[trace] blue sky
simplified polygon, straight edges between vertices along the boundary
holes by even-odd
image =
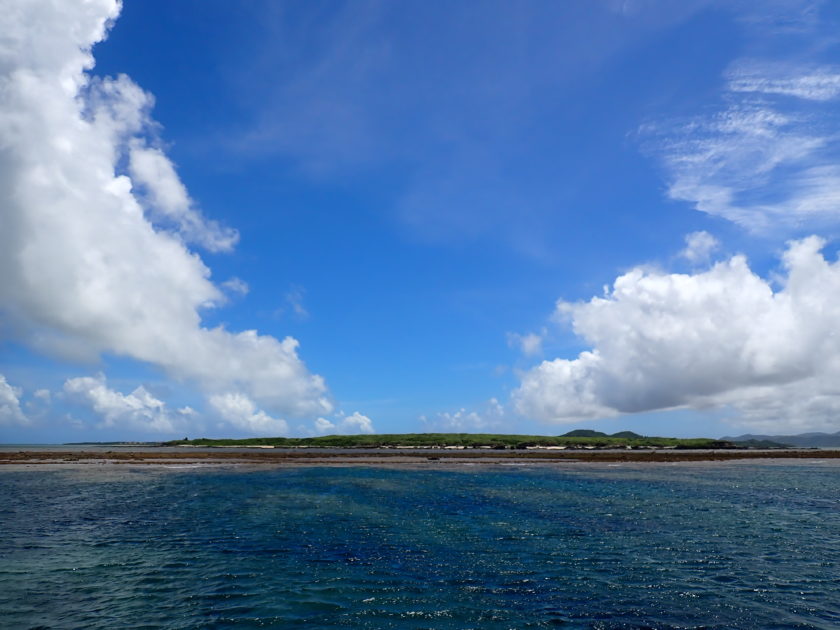
[[[0,174],[3,178],[0,307],[0,440],[33,442],[226,436],[441,430],[559,433],[582,427],[684,436],[766,431],[838,430],[840,341],[833,338],[840,306],[836,235],[840,214],[838,5],[827,2],[610,1],[449,3],[144,1],[86,3],[12,2],[0,62],[7,88],[2,102]]]

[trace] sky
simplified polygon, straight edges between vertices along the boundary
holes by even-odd
[[[148,0],[0,0],[0,442],[21,443],[438,431],[561,434],[576,428],[681,436],[840,431],[840,3],[814,0],[611,0],[443,2]]]

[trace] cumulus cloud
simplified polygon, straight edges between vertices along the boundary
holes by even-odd
[[[286,434],[288,430],[288,425],[285,420],[272,417],[257,408],[254,402],[242,393],[235,392],[210,396],[210,403],[224,420],[236,427],[250,433],[270,436]]]
[[[698,231],[688,234],[685,238],[686,247],[681,251],[679,255],[692,263],[699,263],[708,261],[712,253],[720,247],[719,241],[712,235],[705,231]]]
[[[373,434],[375,431],[372,420],[368,417],[358,412],[355,412],[349,416],[345,416],[341,411],[336,416],[335,422],[322,418],[318,418],[314,423],[314,429],[316,433],[321,434],[335,433],[344,435],[349,434]]]
[[[331,433],[336,431],[336,425],[332,422],[324,418],[318,418],[315,420],[314,425],[315,432],[319,434],[326,434]]]
[[[570,422],[629,413],[681,408],[729,407],[741,421],[765,428],[824,428],[836,426],[840,400],[840,336],[835,333],[840,316],[840,263],[827,261],[821,252],[824,242],[816,236],[790,243],[782,258],[783,273],[779,290],[753,272],[743,256],[736,256],[692,275],[666,273],[637,268],[617,278],[608,294],[582,303],[558,302],[557,314],[569,320],[575,333],[592,347],[575,358],[547,360],[524,374],[513,400],[519,412],[545,421]]]
[[[19,424],[23,425],[28,424],[29,420],[20,408],[20,398],[22,394],[22,390],[9,384],[4,375],[0,374],[0,425],[7,424]]]
[[[370,418],[357,412],[355,412],[349,416],[343,418],[340,422],[341,431],[345,433],[359,433],[372,434],[375,432],[372,421]]]
[[[454,412],[439,412],[432,417],[422,416],[420,418],[427,430],[445,432],[466,432],[483,431],[500,428],[504,423],[506,416],[505,409],[496,398],[492,398],[479,410],[469,410],[461,408]]]
[[[156,398],[141,385],[127,395],[108,387],[105,376],[101,373],[93,377],[80,377],[69,379],[64,384],[63,391],[73,400],[88,407],[102,418],[99,428],[125,428],[147,432],[173,433],[183,428],[179,412],[172,412],[163,401]]]
[[[209,395],[221,393],[250,400],[274,413],[313,417],[333,410],[322,377],[310,373],[297,355],[297,340],[202,326],[201,311],[224,302],[223,293],[210,281],[210,269],[187,245],[192,242],[216,252],[231,249],[237,233],[202,217],[155,138],[157,127],[150,117],[152,98],[127,77],[92,79],[87,71],[94,65],[90,47],[104,39],[120,8],[115,0],[53,2],[34,0],[4,8],[4,35],[0,43],[0,212],[3,228],[0,234],[0,314],[8,330],[37,349],[75,359],[93,360],[104,351],[157,365],[173,378],[197,384]]]
[[[840,67],[805,68],[754,62],[746,66],[742,64],[730,73],[725,94],[725,107],[716,113],[678,124],[648,125],[642,131],[658,138],[651,145],[662,158],[669,180],[668,194],[671,198],[692,203],[697,210],[733,221],[753,232],[759,232],[835,223],[840,219],[840,145],[837,141],[840,123],[835,104],[840,97]]]

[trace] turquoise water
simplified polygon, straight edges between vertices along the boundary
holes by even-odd
[[[43,471],[0,471],[0,628],[330,628],[540,628],[736,627],[747,628],[840,628],[840,466],[828,463],[655,465],[643,467],[475,468],[474,472],[361,468],[303,468],[253,472],[199,470]]]

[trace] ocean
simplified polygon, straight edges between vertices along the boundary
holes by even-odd
[[[507,465],[419,469],[360,467],[293,467],[264,470],[223,468],[84,466],[63,470],[0,470],[0,628],[552,628],[840,628],[840,467],[836,461],[805,461],[624,465]]]

